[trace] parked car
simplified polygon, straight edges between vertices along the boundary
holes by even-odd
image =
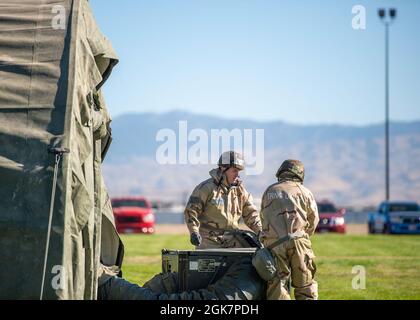
[[[320,219],[319,223],[317,227],[316,232],[331,232],[346,233],[346,227],[344,215],[345,215],[345,209],[340,209],[338,210],[332,202],[325,200],[317,203],[318,207],[318,211]]]
[[[419,206],[416,202],[406,201],[384,201],[379,206],[377,211],[369,214],[368,223],[368,227],[369,233],[400,234],[420,234],[420,210]]]
[[[122,198],[115,198],[111,200],[116,224],[117,231],[120,233],[143,233],[150,234],[155,232],[155,216],[150,202],[145,197],[126,197]]]

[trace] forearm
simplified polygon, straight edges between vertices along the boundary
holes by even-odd
[[[243,214],[242,216],[246,225],[253,231],[258,234],[258,233],[262,231],[262,225],[259,214],[258,214],[257,210],[253,210]]]
[[[194,232],[199,232],[200,223],[198,219],[198,213],[195,211],[186,209],[184,213],[185,222],[190,233],[190,234]]]
[[[319,222],[319,218],[317,213],[311,213],[308,217],[309,227],[308,227],[306,232],[310,235],[313,235],[315,232],[317,226]]]

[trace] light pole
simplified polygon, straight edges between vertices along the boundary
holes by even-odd
[[[385,28],[385,185],[386,189],[385,193],[385,197],[387,201],[390,199],[389,174],[389,27],[396,17],[397,10],[394,8],[389,8],[388,13],[389,19],[387,19],[386,9],[380,8],[378,10],[378,14],[382,23],[384,24]]]

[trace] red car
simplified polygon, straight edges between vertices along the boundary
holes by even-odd
[[[317,202],[318,207],[318,211],[320,219],[319,223],[317,227],[316,232],[331,232],[346,233],[346,226],[344,217],[345,213],[345,209],[337,210],[333,203],[327,201]]]
[[[125,197],[123,198],[115,198],[111,200],[116,224],[117,231],[120,233],[143,233],[150,234],[155,232],[155,218],[151,204],[145,197]]]

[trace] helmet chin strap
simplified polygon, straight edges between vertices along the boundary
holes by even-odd
[[[217,185],[219,188],[223,180],[223,176],[225,176],[226,171],[230,169],[230,167],[226,167],[228,168],[225,168],[222,172],[220,180],[218,181],[218,185]],[[239,179],[240,181],[240,177],[239,174],[233,183],[229,183],[229,189],[231,186],[235,186],[238,185]],[[226,178],[227,180],[227,177]]]
[[[218,182],[218,187],[220,186],[223,180],[224,174],[225,176],[226,171],[230,169],[230,167],[226,167],[228,168],[224,168],[224,170],[222,172],[221,177]]]

